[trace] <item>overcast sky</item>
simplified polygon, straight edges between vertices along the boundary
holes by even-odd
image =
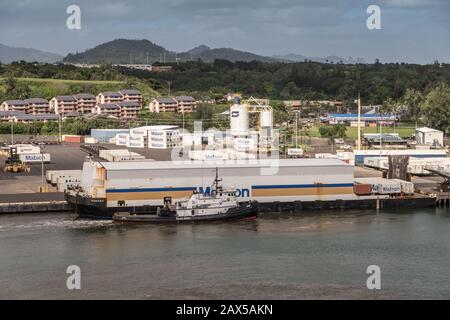
[[[450,63],[450,0],[226,0],[63,0],[0,0],[0,43],[12,46],[29,47],[65,55],[70,52],[80,52],[99,44],[116,38],[147,39],[174,51],[185,51],[203,43],[211,47],[231,47],[264,55],[296,53],[308,56],[326,56],[330,55],[360,57],[371,63],[377,57],[383,62],[398,62],[431,63],[437,60]],[[76,3],[81,9],[81,30],[69,30],[66,26],[66,7]],[[369,15],[366,11],[370,3],[381,7],[381,30],[368,30],[365,23]]]

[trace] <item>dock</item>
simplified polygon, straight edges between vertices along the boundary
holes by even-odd
[[[42,202],[29,202],[7,203],[0,203],[0,214],[10,214],[33,213],[59,212],[65,212],[72,211],[72,207],[65,201],[46,201]]]

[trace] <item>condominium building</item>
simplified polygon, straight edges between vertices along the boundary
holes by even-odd
[[[171,97],[161,97],[155,99],[151,102],[149,106],[150,112],[156,112],[154,113],[165,112],[177,112],[178,108],[178,101]]]
[[[19,115],[25,114],[24,112],[16,111],[1,111],[0,109],[0,121],[5,122],[14,120],[13,117]]]
[[[123,101],[134,101],[138,102],[141,107],[142,105],[142,96],[139,90],[131,89],[125,89],[127,90],[122,90],[118,92],[122,95]]]
[[[55,114],[59,114],[64,115],[70,113],[76,112],[77,110],[77,100],[73,97],[75,96],[67,95],[65,96],[57,96],[51,99],[50,102],[50,111],[54,112]]]
[[[102,104],[115,103],[123,101],[123,97],[121,93],[117,92],[102,92],[98,94],[96,100],[97,105]]]
[[[28,104],[26,101],[22,100],[6,100],[8,101],[4,101],[0,106],[0,111],[17,111],[26,113],[28,110]]]
[[[193,97],[189,96],[179,96],[174,98],[178,101],[178,110],[177,108],[178,113],[191,113],[195,111],[197,106],[197,102]]]
[[[139,113],[141,109],[141,104],[137,101],[121,101],[123,102],[118,102],[117,104],[120,108],[120,117],[123,119],[133,119],[137,118]]]
[[[105,103],[103,104],[97,104],[95,108],[95,113],[99,114],[100,115],[111,116],[116,118],[120,118],[121,113],[121,109],[120,106],[114,103]]]
[[[28,106],[28,111],[27,113],[35,115],[49,113],[50,109],[48,100],[41,98],[34,98],[30,99],[26,99],[25,101],[27,102]]]
[[[81,114],[88,114],[93,112],[96,105],[96,96],[91,94],[79,93],[81,94],[75,94],[74,97],[76,99],[77,103],[77,112]]]
[[[197,105],[197,101],[193,97],[187,96],[180,96],[178,97],[162,97],[154,99],[150,104],[149,107],[150,112],[156,112],[154,113],[166,112],[189,113],[195,111]]]

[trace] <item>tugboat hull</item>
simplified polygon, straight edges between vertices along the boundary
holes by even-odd
[[[148,223],[194,223],[213,222],[233,220],[244,220],[257,218],[258,208],[255,203],[249,203],[251,204],[242,205],[238,207],[229,209],[227,212],[219,214],[200,216],[194,216],[187,218],[177,218],[175,214],[167,216],[160,216],[156,214],[141,214],[119,213],[113,215],[113,223],[125,224]]]

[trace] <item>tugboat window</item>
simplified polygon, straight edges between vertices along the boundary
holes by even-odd
[[[124,200],[120,200],[119,202],[118,200],[118,206],[121,207],[125,206],[125,201]]]
[[[191,214],[194,215],[195,211],[193,210],[192,209]]]

